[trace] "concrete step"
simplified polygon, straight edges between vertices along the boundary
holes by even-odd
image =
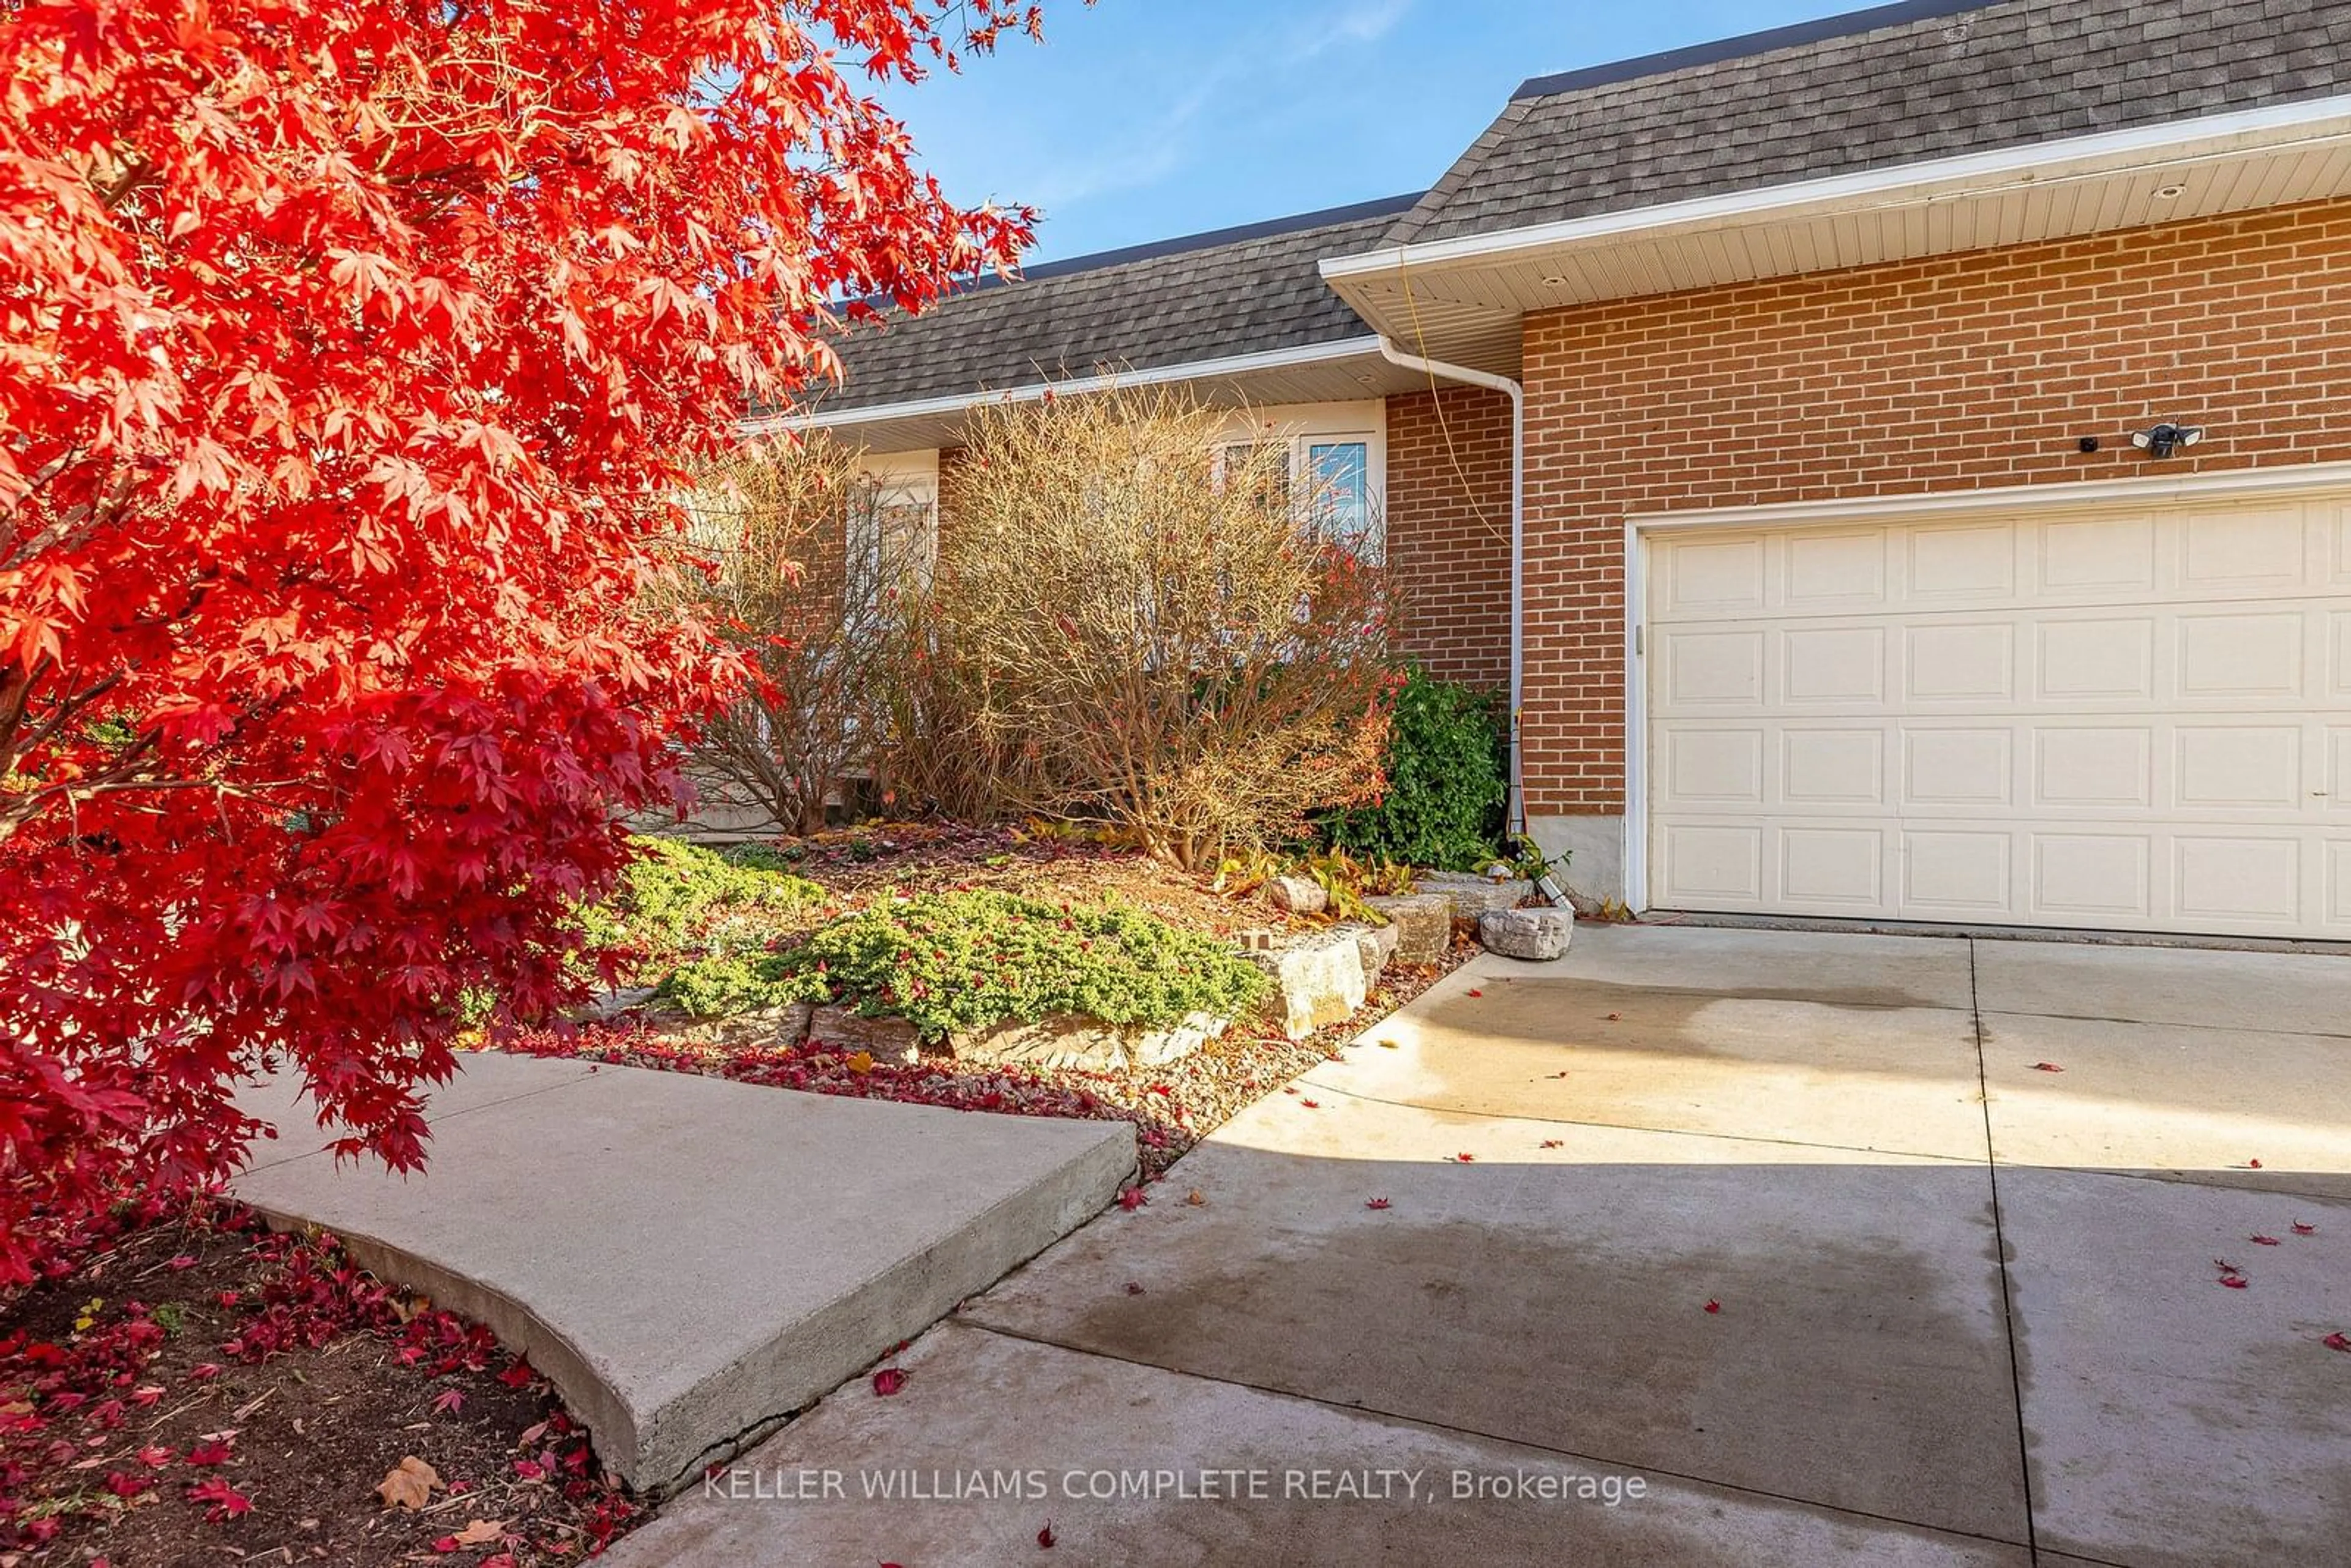
[[[1016,1117],[809,1094],[674,1073],[483,1053],[432,1104],[428,1171],[404,1179],[371,1164],[337,1169],[287,1083],[250,1089],[245,1107],[282,1128],[234,1185],[235,1194],[279,1227],[323,1226],[371,1270],[486,1324],[549,1379],[591,1430],[600,1458],[638,1490],[660,1494],[740,1449],[1102,1209],[1136,1166],[1130,1124]]]

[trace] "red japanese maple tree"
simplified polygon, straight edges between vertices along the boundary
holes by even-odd
[[[420,1086],[448,1078],[463,998],[487,994],[527,1018],[564,999],[569,910],[609,885],[627,854],[615,815],[674,799],[678,737],[736,674],[700,630],[644,616],[641,587],[677,561],[682,466],[726,444],[746,399],[778,400],[834,368],[821,340],[824,300],[881,295],[917,307],[955,275],[1009,261],[1030,215],[951,204],[859,76],[909,78],[1036,17],[1014,0],[17,0],[0,9],[0,1282],[30,1278],[47,1243],[130,1186],[176,1187],[229,1169],[254,1132],[230,1093],[239,1075],[272,1064],[301,1074],[341,1150],[421,1161]]]

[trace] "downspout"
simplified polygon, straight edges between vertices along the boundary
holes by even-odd
[[[1440,361],[1404,351],[1384,334],[1379,339],[1380,352],[1388,362],[1422,374],[1502,392],[1510,398],[1511,411],[1510,519],[1510,567],[1509,656],[1509,800],[1505,824],[1513,838],[1526,834],[1522,757],[1522,732],[1524,642],[1524,388],[1520,382],[1494,373]],[[1546,876],[1542,892],[1555,904],[1566,902]]]

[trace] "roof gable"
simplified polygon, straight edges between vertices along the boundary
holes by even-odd
[[[1917,0],[1790,28],[1526,83],[1489,129],[1384,237],[1384,245],[1413,244],[1546,223],[2327,95],[2351,86],[2351,6],[2326,0]]]

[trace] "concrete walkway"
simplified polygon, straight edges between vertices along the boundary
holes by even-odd
[[[372,1165],[335,1166],[285,1085],[254,1088],[246,1107],[285,1129],[235,1183],[235,1194],[277,1223],[325,1226],[372,1270],[488,1325],[549,1378],[590,1427],[600,1457],[637,1489],[657,1492],[738,1449],[1101,1210],[1135,1168],[1134,1132],[1127,1123],[1051,1121],[809,1094],[669,1072],[480,1053],[426,1107],[434,1135],[425,1173],[403,1179]]]
[[[1134,1563],[1894,1563],[2217,1565],[2351,1561],[2351,1358],[2322,1342],[2351,1325],[2351,963],[2331,957],[1661,927],[1597,928],[1552,967],[1481,959],[1327,1065],[1238,1116],[1180,1164],[1139,1212],[1104,1214],[914,1344],[894,1398],[852,1383],[616,1550],[615,1564],[776,1563],[1032,1563],[1049,1521],[1061,1562]]]

